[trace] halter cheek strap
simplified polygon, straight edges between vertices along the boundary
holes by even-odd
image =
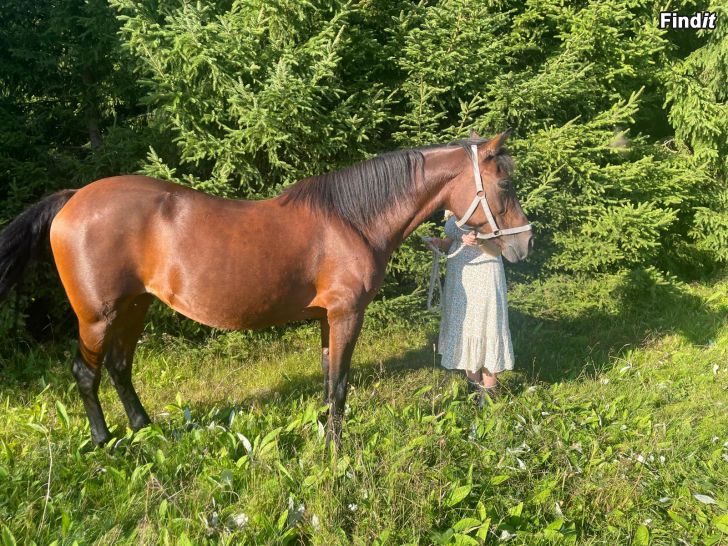
[[[456,223],[457,227],[466,231],[463,227],[480,205],[485,213],[486,218],[492,230],[489,234],[477,233],[477,238],[482,239],[492,239],[501,236],[519,233],[531,230],[532,228],[531,224],[511,228],[499,229],[488,203],[481,177],[478,160],[478,153],[476,145],[471,145],[471,156],[476,193],[474,198],[469,207],[462,217]]]

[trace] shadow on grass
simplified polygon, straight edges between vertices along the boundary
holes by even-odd
[[[592,309],[568,318],[560,317],[552,318],[539,313],[524,312],[516,308],[511,308],[511,327],[519,369],[531,381],[558,382],[572,380],[584,374],[593,375],[606,371],[631,350],[643,346],[660,337],[672,334],[680,335],[693,345],[707,345],[715,338],[728,316],[728,306],[712,307],[702,298],[674,284],[658,282],[643,271],[633,271],[613,291],[615,303],[610,310]]]
[[[244,397],[232,403],[212,400],[191,403],[190,408],[197,414],[216,414],[216,419],[225,420],[233,409],[237,412],[255,406],[262,406],[271,401],[290,401],[302,399],[319,401],[323,406],[324,394],[322,373],[317,369],[309,372],[271,378],[270,387]],[[380,360],[356,360],[351,369],[349,385],[355,389],[364,392],[374,392],[377,383],[396,377],[401,380],[408,375],[415,374],[420,370],[429,368],[435,372],[433,376],[440,382],[444,376],[442,368],[433,366],[432,344],[425,347],[407,350],[399,355]]]
[[[627,356],[630,350],[643,346],[664,335],[677,334],[693,345],[708,345],[716,336],[728,319],[728,306],[708,305],[704,299],[675,283],[661,282],[643,271],[632,271],[607,290],[609,294],[608,305],[591,305],[586,301],[564,301],[570,297],[589,298],[588,287],[558,293],[560,285],[555,285],[557,294],[551,293],[550,299],[563,297],[556,311],[541,293],[535,293],[530,302],[522,299],[510,307],[511,328],[517,361],[516,370],[506,381],[506,388],[515,393],[534,381],[556,382],[571,381],[583,376],[591,376],[604,372]],[[434,367],[432,344],[437,337],[433,327],[426,345],[380,361],[354,361],[351,383],[356,389],[372,389],[376,382],[413,373],[418,370]],[[270,389],[240,401],[239,407],[262,402],[269,398],[324,397],[321,375],[319,371],[286,378],[274,383]],[[439,382],[449,376],[438,366],[439,373],[432,376]]]

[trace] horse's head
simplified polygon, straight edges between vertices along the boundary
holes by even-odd
[[[506,131],[489,140],[481,139],[475,132],[471,133],[471,139],[465,142],[465,163],[461,173],[449,183],[449,196],[447,206],[459,220],[458,225],[465,229],[471,228],[477,231],[479,239],[489,239],[500,247],[503,256],[510,262],[517,262],[526,258],[533,244],[533,235],[528,221],[521,207],[510,179],[513,163],[511,158],[502,147],[511,131]]]

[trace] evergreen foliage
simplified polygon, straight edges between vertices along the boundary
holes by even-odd
[[[675,129],[675,136],[688,147],[698,168],[713,174],[714,187],[710,191],[712,202],[708,202],[696,209],[692,233],[700,248],[712,253],[721,260],[728,260],[728,189],[726,185],[728,174],[728,11],[725,6],[717,3],[708,9],[717,13],[717,28],[710,32],[700,32],[705,45],[692,51],[684,58],[675,59],[665,70],[666,94],[670,120]]]
[[[39,2],[32,0],[15,0],[4,3],[0,25],[0,190],[0,219],[6,221],[30,203],[53,190],[78,184],[137,165],[139,152],[134,145],[114,132],[127,132],[139,125],[139,91],[128,70],[132,61],[122,53],[117,35],[119,24],[115,13],[105,0],[74,1],[58,0]]]
[[[175,178],[202,190],[224,195],[252,198],[279,193],[284,186],[309,175],[321,173],[366,157],[360,144],[376,134],[387,115],[383,84],[351,76],[346,69],[358,57],[362,30],[350,23],[355,11],[348,2],[322,1],[301,3],[296,0],[236,2],[231,6],[163,0],[154,4],[154,11],[129,0],[114,0],[122,15],[124,40],[138,61],[138,72],[147,88],[146,101],[156,109],[153,123],[173,136],[175,147],[169,157],[160,158],[154,144],[146,173]]]

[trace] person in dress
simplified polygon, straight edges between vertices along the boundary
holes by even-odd
[[[454,215],[446,212],[445,238],[431,238],[427,241],[433,247],[449,255],[441,305],[442,311],[438,343],[438,353],[442,355],[441,365],[448,369],[464,370],[471,386],[480,393],[481,405],[486,394],[494,397],[497,393],[497,374],[505,370],[513,370],[514,359],[508,319],[507,291],[504,269],[499,248],[490,241],[479,241],[473,231],[466,232],[457,227]]]

